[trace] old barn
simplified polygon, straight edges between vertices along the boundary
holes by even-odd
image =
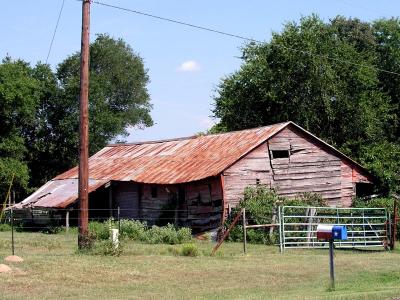
[[[169,221],[181,226],[189,226],[198,231],[217,227],[226,214],[229,208],[235,206],[241,198],[245,187],[250,185],[263,184],[277,190],[279,194],[291,197],[299,193],[308,192],[318,193],[333,206],[351,206],[352,197],[366,193],[370,188],[372,180],[370,175],[363,167],[328,144],[292,122],[287,122],[264,127],[227,133],[137,143],[109,145],[91,157],[89,161],[90,187],[90,218],[104,218],[116,215],[119,206],[121,218],[146,220],[150,224]],[[72,210],[72,215],[77,208],[78,170],[76,167],[52,179],[15,207],[28,210],[41,209]]]

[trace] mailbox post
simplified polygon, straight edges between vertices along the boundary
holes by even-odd
[[[317,225],[317,240],[324,240],[329,242],[329,250],[330,272],[330,288],[333,289],[335,288],[335,284],[334,263],[334,240],[347,240],[347,231],[346,226],[324,225]]]

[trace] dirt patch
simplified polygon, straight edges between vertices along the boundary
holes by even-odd
[[[7,256],[5,259],[5,261],[10,262],[23,262],[23,259],[22,258],[18,256],[13,255],[11,256]]]
[[[12,271],[12,269],[8,266],[4,264],[0,264],[0,273],[8,273]]]

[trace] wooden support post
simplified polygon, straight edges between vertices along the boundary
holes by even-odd
[[[243,224],[243,250],[246,255],[247,247],[247,237],[246,224],[247,226],[246,221],[246,211],[244,207],[243,210],[242,216]]]
[[[11,225],[11,237],[12,251],[12,255],[15,255],[14,237],[14,214],[13,207],[11,207],[11,221],[10,219]]]
[[[277,215],[276,207],[274,207],[273,210],[272,216],[272,220],[271,220],[273,224],[276,223],[276,219]],[[269,236],[271,242],[273,240],[274,226],[271,226],[269,229]]]
[[[113,211],[112,194],[112,189],[111,182],[108,188],[109,190],[108,189],[108,194],[109,210],[109,217],[112,218],[113,216]]]
[[[239,220],[241,215],[242,215],[243,209],[235,216],[235,217],[231,224],[230,225],[227,231],[226,230],[222,237],[213,249],[211,255],[214,255],[215,253],[222,244],[226,238],[229,234],[230,232]]]
[[[69,220],[70,211],[68,210],[66,211],[65,222],[66,232],[70,231],[69,230],[70,225]]]

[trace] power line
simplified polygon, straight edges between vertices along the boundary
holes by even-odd
[[[62,3],[59,13],[55,28],[53,34],[49,48],[48,53],[46,59],[46,63],[47,65],[48,61],[52,48],[56,34],[58,27],[59,23],[62,13],[64,6],[65,0],[63,0]]]
[[[262,41],[236,34],[226,32],[182,21],[170,18],[160,16],[140,11],[122,7],[94,0],[92,3],[106,7],[115,9],[156,19],[189,27],[218,34],[239,39],[250,42],[259,43],[263,43]],[[359,63],[355,63],[350,61],[344,60],[326,55],[317,54],[310,51],[302,50],[297,49],[281,45],[271,45],[273,46],[287,50],[304,54],[311,56],[322,58],[338,62],[356,66],[360,66],[366,68],[394,75],[400,76],[400,73],[379,68]]]

